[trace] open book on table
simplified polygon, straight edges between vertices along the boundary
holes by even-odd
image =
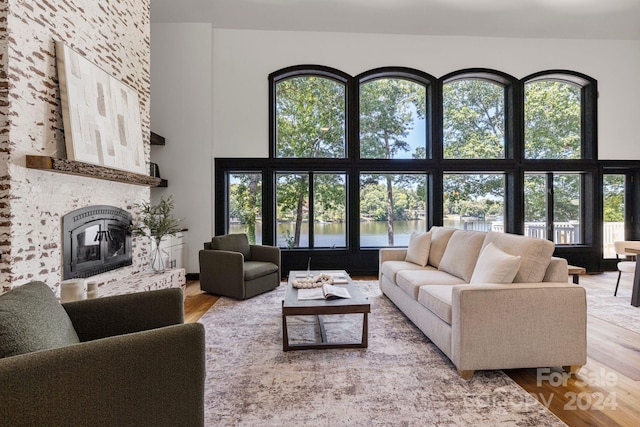
[[[325,299],[327,300],[339,298],[352,298],[349,292],[346,288],[328,284],[324,284],[322,287],[312,288],[308,288],[298,289],[298,300],[306,300]]]

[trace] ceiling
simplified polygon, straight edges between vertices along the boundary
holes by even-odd
[[[493,37],[640,40],[640,0],[151,0],[151,22],[211,22],[214,28],[267,30],[372,33],[430,35],[485,36]]]

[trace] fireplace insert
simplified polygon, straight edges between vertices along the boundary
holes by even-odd
[[[131,251],[132,241],[130,226],[132,219],[131,214],[124,210],[113,206],[99,205],[79,209],[71,212],[63,217],[63,262],[64,268],[63,279],[84,278],[133,264]]]

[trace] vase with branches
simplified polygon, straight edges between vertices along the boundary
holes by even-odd
[[[145,202],[133,206],[141,210],[137,219],[132,224],[130,228],[133,235],[148,237],[152,243],[152,248],[151,265],[153,270],[157,272],[163,272],[165,269],[165,263],[160,246],[161,242],[164,237],[174,235],[181,230],[180,224],[181,220],[174,217],[172,212],[174,207],[173,196],[166,197],[168,198],[161,197],[160,201],[155,205]]]

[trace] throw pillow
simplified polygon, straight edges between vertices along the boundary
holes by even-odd
[[[52,290],[45,284],[41,282],[31,282],[10,291],[0,297],[0,358],[9,357],[41,350],[56,348],[78,343],[79,339],[70,319],[62,305],[58,302]]]
[[[456,230],[449,239],[439,265],[438,269],[446,272],[464,280],[467,284],[470,281],[475,265],[483,244],[486,234],[485,232],[477,231]]]
[[[427,232],[412,232],[405,259],[405,261],[419,265],[423,267],[426,266],[428,261],[431,242],[431,233]]]
[[[548,240],[506,233],[489,231],[485,241],[485,245],[491,242],[500,249],[512,255],[518,255],[522,257],[520,268],[513,281],[515,283],[536,283],[542,281],[550,262],[555,249],[555,244]]]
[[[453,228],[437,226],[432,226],[429,232],[432,234],[431,240],[431,244],[429,252],[429,257],[428,264],[434,267],[438,268],[443,256],[449,240],[456,230]]]
[[[501,250],[492,243],[489,243],[480,254],[471,278],[470,283],[512,283],[520,267],[521,257],[511,255]]]

